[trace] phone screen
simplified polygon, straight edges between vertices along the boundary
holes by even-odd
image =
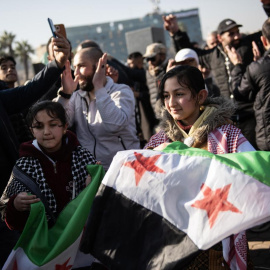
[[[49,18],[48,17],[48,22],[50,26],[53,36],[55,39],[57,37],[55,33],[56,31],[55,27],[52,20]]]

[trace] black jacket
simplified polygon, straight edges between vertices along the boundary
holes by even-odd
[[[249,102],[254,102],[254,110],[256,121],[256,140],[258,148],[261,150],[270,151],[270,50],[265,52],[263,57],[256,62],[253,62],[245,69],[244,65],[237,64],[232,71],[232,85],[234,89],[234,97],[238,100]]]
[[[158,96],[159,91],[158,89],[160,82],[162,79],[162,78],[166,72],[168,62],[166,59],[160,66],[156,67],[155,68],[155,72],[153,71],[150,73],[149,69],[146,70],[146,78],[147,86],[149,90],[150,100],[153,109],[155,112],[155,104],[159,97]]]
[[[28,108],[44,94],[58,78],[61,74],[62,70],[58,68],[55,61],[49,64],[39,73],[35,76],[31,82],[26,85],[11,89],[4,90],[0,91],[0,168],[1,172],[0,189],[1,194],[6,185],[10,175],[13,166],[18,158],[18,152],[19,144],[16,135],[12,126],[9,119],[9,115],[17,113],[27,108]]]
[[[230,89],[229,77],[230,73],[233,68],[233,64],[229,60],[229,59],[223,50],[222,46],[219,45],[209,50],[206,50],[198,48],[194,48],[190,42],[189,38],[186,32],[181,32],[180,30],[172,37],[176,51],[178,51],[184,48],[191,48],[196,51],[199,57],[200,64],[210,69],[217,85],[220,89],[221,95],[225,97],[229,97],[232,93],[232,89]],[[257,32],[241,39],[240,43],[237,48],[237,50],[241,56],[243,60],[243,64],[246,66],[253,61],[252,41],[256,41],[257,45],[259,45],[260,50],[263,52],[263,48],[260,40],[261,32]],[[225,69],[227,64],[230,70]]]

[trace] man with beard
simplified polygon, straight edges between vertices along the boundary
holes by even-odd
[[[84,48],[77,52],[74,58],[75,78],[73,81],[70,70],[70,65],[67,65],[62,78],[63,92],[68,95],[72,95],[69,99],[59,95],[55,101],[61,102],[65,106],[69,119],[69,124],[74,126],[80,144],[92,152],[97,160],[101,161],[101,165],[107,170],[114,156],[118,151],[130,149],[139,149],[139,141],[136,135],[135,114],[135,102],[133,92],[127,85],[114,83],[112,79],[105,75],[106,70],[107,54],[103,54],[99,48]],[[78,82],[80,86],[80,90],[74,92]]]
[[[170,34],[173,40],[176,51],[185,48],[191,48],[195,50],[199,57],[199,61],[201,66],[211,70],[213,78],[220,90],[222,96],[234,99],[233,92],[231,85],[231,73],[233,66],[227,54],[226,45],[230,48],[235,48],[242,57],[243,65],[246,66],[250,64],[253,60],[253,50],[255,50],[257,55],[259,52],[259,48],[261,53],[263,52],[263,47],[260,40],[261,32],[259,32],[245,36],[240,35],[239,28],[243,25],[237,24],[233,19],[225,19],[219,23],[217,30],[217,37],[220,44],[209,50],[205,50],[197,48],[192,48],[192,45],[186,32],[183,32],[179,29],[176,16],[171,15],[163,17],[164,23],[164,27]],[[250,102],[236,101],[237,109],[232,119],[237,126],[242,130],[242,132],[249,142],[256,148],[255,133],[255,120],[253,108],[253,104]],[[257,42],[255,45],[253,41]]]

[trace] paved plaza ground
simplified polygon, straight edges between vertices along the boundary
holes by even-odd
[[[247,236],[249,245],[250,253],[254,265],[254,269],[258,270],[261,269],[268,269],[270,270],[270,223],[268,223],[263,227],[255,228],[247,231]]]

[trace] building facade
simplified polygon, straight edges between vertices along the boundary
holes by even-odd
[[[164,14],[153,13],[155,14],[148,14],[141,18],[97,24],[73,27],[69,27],[66,29],[68,38],[71,42],[73,49],[75,50],[79,43],[87,39],[93,40],[100,45],[101,49],[121,61],[125,62],[129,53],[127,48],[126,35],[127,32],[143,29],[148,27],[163,28],[163,23],[162,16],[169,14],[162,13]],[[178,19],[178,22],[181,29],[188,32],[191,40],[200,43],[202,42],[202,35],[198,9],[192,9],[188,10],[172,12]],[[165,44],[169,49],[171,46],[171,41],[168,33],[164,30]],[[138,38],[138,42],[140,42],[140,38]]]

